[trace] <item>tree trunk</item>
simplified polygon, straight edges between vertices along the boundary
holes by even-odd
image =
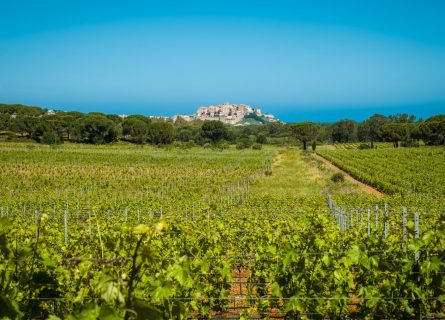
[[[303,141],[303,149],[306,150],[307,150],[307,142],[305,141]]]

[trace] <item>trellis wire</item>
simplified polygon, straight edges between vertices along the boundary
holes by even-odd
[[[154,260],[175,260],[180,258],[185,259],[228,259],[249,258],[253,263],[256,258],[264,258],[285,257],[289,254],[284,254],[264,253],[260,254],[256,253],[250,254],[221,255],[217,256],[187,256],[167,257],[151,258]],[[88,258],[78,257],[62,258],[63,261],[101,261],[108,262],[129,260],[133,257],[124,257],[109,258],[98,258],[92,257]],[[350,251],[322,251],[316,252],[294,251],[294,254],[298,256],[305,255],[309,256],[332,255],[330,256],[339,255],[345,255],[350,253]],[[360,253],[373,254],[402,253],[406,251],[403,249],[392,249],[390,250],[361,250]],[[445,247],[442,248],[438,247],[436,248],[424,248],[418,249],[414,252],[445,252]],[[9,259],[15,261],[25,261],[25,259]]]
[[[152,301],[179,300],[190,301],[199,300],[206,301],[210,300],[217,301],[234,300],[232,299],[241,300],[262,300],[266,301],[293,300],[309,300],[307,301],[318,300],[328,301],[330,300],[334,301],[345,300],[345,301],[354,299],[350,297],[306,297],[302,296],[292,297],[256,297],[243,295],[243,296],[237,295],[239,296],[227,297],[176,297],[154,298],[148,297],[134,298],[142,301]],[[359,300],[372,300],[376,299],[380,300],[391,301],[403,300],[412,301],[419,299],[415,297],[384,297],[378,296],[376,297],[360,297]],[[69,298],[43,297],[33,297],[28,300],[43,300],[49,301],[53,300],[58,301],[69,300]],[[436,297],[424,297],[423,300],[444,300],[443,296],[438,296]],[[84,300],[102,300],[102,298],[87,298]]]

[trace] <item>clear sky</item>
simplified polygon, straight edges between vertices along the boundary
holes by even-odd
[[[198,106],[228,102],[243,103],[258,107],[286,121],[334,121],[345,117],[361,120],[376,112],[385,113],[410,112],[422,117],[445,112],[445,1],[421,0],[398,0],[340,1],[324,0],[298,1],[188,0],[126,1],[0,0],[0,103],[20,103],[64,110],[97,111],[122,114],[171,115],[178,113],[193,113]]]

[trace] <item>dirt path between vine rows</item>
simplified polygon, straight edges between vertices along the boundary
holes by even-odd
[[[380,197],[384,196],[384,193],[383,193],[369,185],[366,184],[356,179],[348,173],[335,165],[328,160],[321,156],[317,154],[315,154],[315,158],[319,160],[327,167],[331,170],[335,172],[341,173],[345,176],[345,180],[346,180],[360,187],[361,190],[368,194]]]

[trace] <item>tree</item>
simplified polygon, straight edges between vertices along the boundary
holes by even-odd
[[[194,133],[192,128],[190,127],[182,126],[184,127],[180,127],[176,130],[176,134],[175,139],[179,141],[185,142],[192,141],[194,137]]]
[[[42,108],[36,107],[32,107],[19,104],[0,104],[0,113],[2,113],[12,115],[22,116],[37,117],[42,115],[46,112]]]
[[[10,128],[11,116],[8,114],[1,114],[0,112],[0,130],[9,130]]]
[[[116,124],[122,123],[123,121],[123,120],[119,115],[113,114],[108,114],[105,116]]]
[[[45,132],[50,130],[49,124],[46,122],[41,118],[35,118],[36,121],[32,131],[31,138],[36,141],[41,143],[41,139]]]
[[[320,127],[317,125],[311,122],[300,122],[302,123],[293,124],[289,125],[289,130],[291,134],[292,135],[303,143],[303,149],[307,151],[307,142],[316,139],[318,132],[319,134]]]
[[[421,139],[422,139],[421,124],[424,122],[419,122],[415,123],[412,123],[408,124],[409,135],[409,139],[417,141]]]
[[[20,115],[13,119],[12,126],[13,131],[19,133],[23,136],[24,135],[31,137],[32,134],[39,121],[38,118],[33,117],[29,116],[24,116]]]
[[[270,123],[266,125],[265,126],[269,135],[269,136],[280,137],[287,135],[289,133],[285,125],[277,122],[278,123]]]
[[[445,114],[439,115],[428,118],[425,122],[421,123],[420,128],[424,139],[427,144],[434,145],[445,145]]]
[[[417,147],[419,146],[419,142],[418,140],[422,138],[419,123],[405,123],[406,129],[405,135],[402,137],[401,142],[401,146],[404,147]]]
[[[109,119],[101,114],[95,113],[91,113],[79,121],[77,129],[80,134],[80,139],[85,142],[98,144],[105,143],[109,143],[116,140],[117,134],[114,122]]]
[[[61,113],[56,113],[56,115],[52,116],[53,119],[58,122],[61,132],[61,138],[65,138],[69,141],[73,140],[72,139],[71,135],[76,131],[76,127],[81,119],[85,117],[84,113],[78,112],[59,112]]]
[[[125,118],[125,120],[136,119],[141,121],[147,124],[149,124],[151,123],[151,119],[148,117],[143,115],[137,114],[133,114],[135,115],[130,115]]]
[[[136,143],[142,143],[147,140],[148,130],[148,126],[149,126],[146,122],[141,120],[136,117],[127,117],[122,123],[122,132],[125,137],[129,140]]]
[[[158,121],[160,122],[155,122],[150,124],[148,128],[147,136],[149,142],[156,145],[163,144],[169,144],[174,141],[173,140],[175,135],[173,125],[170,123],[162,121]]]
[[[386,141],[390,141],[394,144],[392,145],[396,148],[399,147],[399,141],[403,140],[406,136],[408,131],[408,127],[406,123],[387,123],[382,125],[379,129],[379,135],[382,140]]]
[[[405,113],[401,114],[390,115],[389,118],[388,116],[390,122],[399,123],[414,123],[416,117],[413,115],[409,115]]]
[[[253,143],[247,135],[242,135],[238,140],[238,142],[236,146],[237,149],[244,149],[249,148],[251,147]]]
[[[337,122],[332,125],[330,129],[331,129],[331,138],[333,142],[338,142],[342,143],[351,142],[355,141],[357,138],[357,122],[350,120],[345,119]]]
[[[382,115],[376,114],[375,114],[362,123],[359,127],[359,135],[361,139],[359,140],[364,141],[368,141],[368,139],[371,143],[371,147],[372,149],[374,145],[373,143],[377,141],[379,137],[379,130],[382,125],[389,122],[388,118]]]
[[[211,121],[205,121],[203,124],[201,128],[203,136],[213,142],[217,142],[218,141],[226,138],[228,133],[228,131],[226,127],[222,122],[215,120]]]
[[[179,116],[178,115],[174,121],[174,126],[175,128],[188,127],[189,125],[188,121],[186,121],[183,117]]]
[[[267,138],[265,134],[261,133],[257,135],[256,139],[256,143],[263,144],[267,144]]]
[[[61,142],[59,135],[56,132],[49,130],[48,130],[43,133],[40,143],[51,145],[58,144]]]

